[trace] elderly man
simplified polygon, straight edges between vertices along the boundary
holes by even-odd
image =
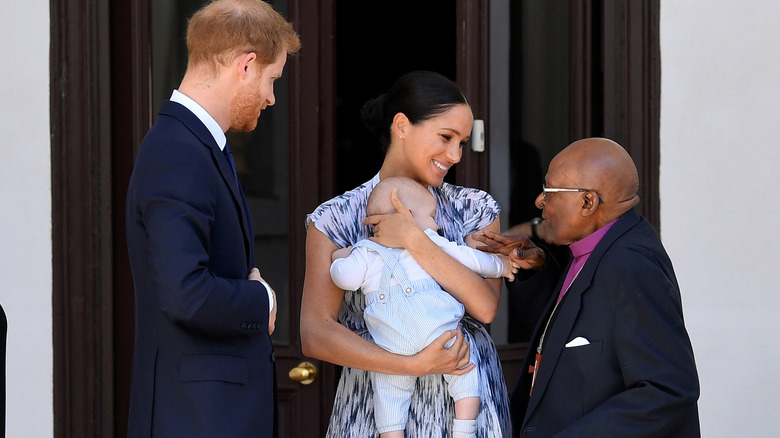
[[[538,233],[549,243],[570,246],[573,261],[561,272],[554,260],[525,238],[514,238],[488,233],[480,239],[495,252],[509,254],[515,264],[527,270],[518,282],[507,283],[516,305],[539,306],[538,318],[523,371],[512,394],[511,410],[515,437],[692,437],[700,435],[697,404],[699,385],[691,344],[684,325],[680,293],[671,262],[655,230],[633,208],[639,202],[637,170],[628,153],[615,142],[601,138],[590,138],[572,143],[551,161],[542,193],[536,198],[536,206],[543,211]]]

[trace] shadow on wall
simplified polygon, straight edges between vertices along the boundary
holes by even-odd
[[[0,304],[0,438],[5,438],[6,414],[6,348],[7,330],[8,328],[6,315],[2,306]]]

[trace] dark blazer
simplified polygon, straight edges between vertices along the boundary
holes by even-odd
[[[656,232],[647,221],[632,210],[622,216],[599,242],[570,288],[548,330],[532,395],[529,400],[531,374],[525,373],[533,363],[539,339],[552,312],[564,277],[553,263],[548,263],[540,272],[517,284],[509,283],[510,293],[544,295],[547,302],[536,327],[520,377],[512,394],[511,409],[515,437],[700,437],[697,402],[699,395],[698,377],[691,345],[684,323],[680,293],[672,265]],[[589,345],[570,347],[564,346],[578,336],[589,340]]]
[[[269,306],[267,291],[261,282],[247,280],[250,269],[254,266],[253,228],[242,190],[236,183],[229,162],[201,121],[182,105],[168,101],[162,105],[159,118],[141,144],[128,190],[126,216],[128,245],[136,297],[136,330],[129,426],[129,437],[270,437],[275,431],[275,386],[274,355],[268,330]]]

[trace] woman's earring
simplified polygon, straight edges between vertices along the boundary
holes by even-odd
[[[399,137],[400,140],[403,140],[404,138],[403,134],[402,136],[401,134]]]

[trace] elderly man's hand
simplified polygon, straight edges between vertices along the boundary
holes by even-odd
[[[507,236],[495,233],[491,231],[485,230],[484,233],[472,235],[475,240],[484,244],[484,246],[477,247],[482,251],[501,254],[509,256],[513,266],[523,269],[540,269],[544,264],[546,260],[546,256],[543,250],[535,245],[527,236]]]

